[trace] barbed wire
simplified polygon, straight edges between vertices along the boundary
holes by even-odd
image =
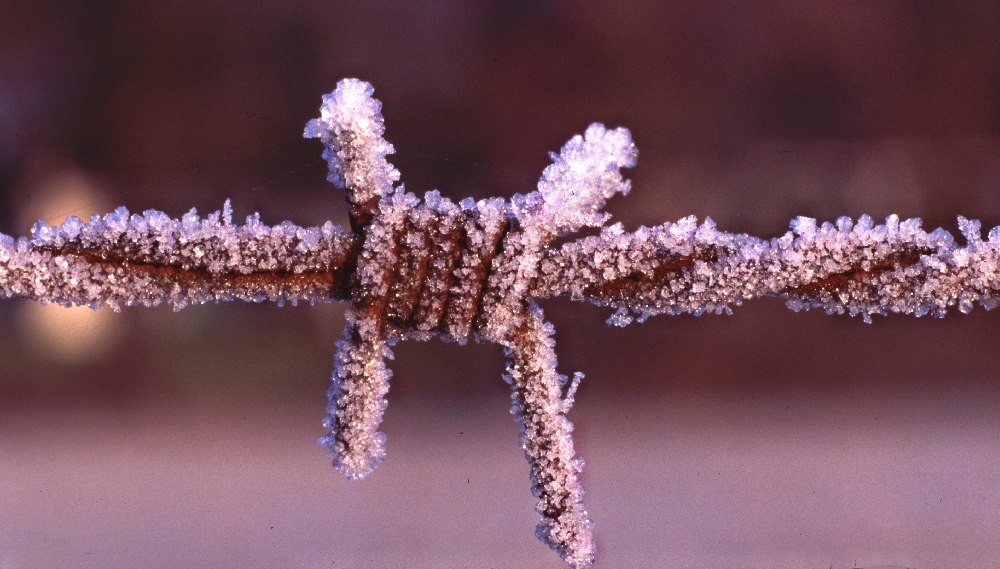
[[[518,420],[540,518],[536,534],[574,568],[590,567],[594,559],[592,523],[583,505],[582,461],[575,453],[568,414],[583,374],[559,375],[551,326],[536,301],[561,295],[613,308],[609,323],[622,326],[660,314],[730,313],[733,307],[759,297],[780,297],[793,310],[817,308],[864,318],[887,313],[942,316],[953,306],[966,313],[977,303],[990,310],[999,304],[1000,227],[992,229],[984,242],[979,221],[958,218],[965,247],[942,229],[924,232],[918,219],[901,220],[892,215],[881,225],[866,216],[819,224],[811,218],[797,217],[786,234],[770,239],[720,231],[710,218],[700,222],[693,217],[627,232],[602,211],[608,198],[631,191],[620,170],[635,165],[637,152],[628,131],[595,124],[566,143],[543,174],[537,191],[512,198],[454,202],[432,191],[421,198],[396,185],[400,173],[385,159],[394,149],[385,139],[380,107],[369,84],[346,78],[324,99],[320,118],[309,122],[304,135],[322,140],[332,182],[347,193],[351,223],[349,232],[328,222],[321,227],[301,227],[289,222],[268,227],[256,214],[234,225],[228,200],[222,210],[201,218],[194,209],[177,220],[153,209],[134,215],[123,208],[85,222],[72,216],[58,227],[37,222],[29,239],[0,235],[0,296],[67,305],[152,306],[167,302],[177,308],[208,302],[350,302],[343,339],[338,342],[322,443],[329,449],[334,465],[350,479],[366,478],[385,457],[385,434],[380,431],[391,373],[385,362],[398,340],[486,341],[501,345],[508,360],[504,378],[512,387],[512,410]],[[601,227],[599,234],[552,246],[553,241],[588,227]]]

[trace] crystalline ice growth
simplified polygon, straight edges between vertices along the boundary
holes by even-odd
[[[383,138],[385,129],[381,111],[381,103],[372,97],[374,90],[370,84],[356,79],[342,79],[334,91],[324,96],[320,117],[309,121],[304,130],[305,138],[319,138],[325,146],[323,156],[329,164],[329,179],[336,187],[346,189],[351,204],[366,204],[388,193],[394,182],[399,181],[399,172],[386,160],[386,156],[395,152],[393,146]]]
[[[844,216],[832,224],[805,217],[793,219],[789,233],[769,241],[722,232],[708,219],[699,226],[694,217],[628,233],[615,226],[605,228],[599,236],[583,238],[546,252],[541,265],[547,268],[534,283],[536,297],[564,294],[617,308],[609,322],[620,326],[652,314],[723,312],[747,300],[764,296],[783,298],[792,310],[821,308],[831,314],[850,314],[870,322],[872,315],[894,313],[943,316],[949,307],[955,306],[967,313],[976,302],[988,308],[997,306],[1000,231],[991,232],[995,239],[983,242],[979,221],[959,219],[959,226],[968,244],[960,248],[946,230],[922,231],[919,219],[903,220],[891,214],[882,225],[866,215],[855,222]]]
[[[583,488],[579,481],[583,461],[575,456],[572,437],[572,425],[565,416],[580,376],[575,376],[564,400],[561,389],[568,381],[556,372],[556,359],[553,337],[554,327],[544,322],[541,309],[532,303],[524,313],[519,314],[511,334],[502,343],[508,361],[505,379],[512,387],[512,410],[521,426],[521,446],[530,465],[533,494],[539,499],[536,510],[543,516],[536,529],[537,536],[555,550],[572,568],[589,568],[594,558],[592,523],[583,505]]]
[[[518,225],[517,230],[510,232],[504,240],[503,253],[494,260],[488,289],[497,292],[497,298],[488,298],[484,312],[489,315],[484,325],[485,338],[497,342],[509,329],[534,280],[540,275],[542,250],[556,237],[589,226],[599,226],[607,222],[608,214],[600,212],[608,199],[617,193],[627,194],[631,184],[621,176],[620,169],[636,165],[637,152],[628,130],[621,128],[610,130],[595,122],[581,135],[574,136],[564,145],[559,154],[550,154],[553,162],[543,172],[536,191],[526,195],[514,195],[510,209]]]
[[[583,504],[582,461],[575,454],[568,417],[581,373],[569,380],[557,372],[552,325],[545,322],[536,301],[560,295],[612,308],[611,324],[623,326],[660,314],[728,314],[743,302],[762,297],[780,298],[792,310],[820,309],[865,320],[890,313],[943,316],[953,308],[966,314],[978,303],[989,310],[1000,305],[1000,228],[993,228],[984,242],[980,221],[958,218],[961,245],[947,230],[923,231],[920,220],[890,215],[880,224],[867,215],[824,222],[803,215],[793,219],[784,235],[768,239],[721,231],[712,219],[691,217],[631,231],[607,223],[606,200],[631,188],[620,169],[635,166],[637,153],[628,131],[595,124],[566,143],[545,170],[535,191],[512,198],[454,202],[431,190],[422,199],[398,186],[399,173],[386,159],[394,149],[384,138],[384,123],[370,84],[347,78],[322,100],[321,116],[305,125],[305,136],[322,140],[330,180],[347,193],[351,218],[350,233],[331,224],[303,228],[289,222],[266,226],[256,214],[235,226],[231,204],[202,218],[194,209],[176,219],[154,209],[135,215],[124,208],[84,221],[70,216],[60,227],[37,222],[29,239],[0,235],[0,295],[71,305],[152,306],[165,302],[177,308],[209,301],[285,302],[351,300],[342,341],[338,342],[322,438],[336,466],[351,480],[365,477],[385,458],[385,434],[380,431],[391,373],[386,364],[396,340],[440,338],[463,343],[470,339],[501,344],[507,359],[506,373],[539,514],[538,536],[575,569],[590,567],[594,557],[591,522]],[[590,226],[600,233],[553,245],[555,239]]]
[[[559,154],[551,153],[552,164],[545,169],[539,182],[537,194],[541,197],[540,204],[528,195],[522,207],[515,207],[515,212],[525,226],[537,225],[554,234],[560,234],[588,226],[600,226],[607,220],[608,214],[600,212],[607,200],[617,193],[626,194],[630,191],[630,182],[621,176],[620,169],[636,166],[638,152],[627,129],[621,128],[609,130],[599,123],[592,123],[583,135],[576,135],[563,146]]]
[[[34,226],[32,240],[6,238],[0,262],[0,296],[33,298],[66,305],[153,306],[167,301],[177,309],[194,303],[233,300],[311,301],[328,302],[339,299],[328,275],[343,265],[356,238],[329,223],[319,228],[302,228],[286,222],[273,227],[261,224],[257,216],[250,216],[242,227],[231,223],[231,209],[227,202],[223,210],[201,219],[193,209],[178,220],[156,210],[131,215],[124,207],[103,216],[94,216],[86,223],[71,216],[60,226],[49,226],[41,221]]]
[[[345,328],[345,339],[338,342],[332,384],[328,392],[328,412],[323,424],[330,433],[317,441],[328,447],[335,466],[350,480],[366,478],[385,457],[385,434],[379,430],[387,403],[386,398],[392,373],[385,364],[385,359],[391,357],[391,352],[376,323],[348,310]]]

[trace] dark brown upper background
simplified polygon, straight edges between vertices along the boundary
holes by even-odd
[[[176,217],[192,207],[208,213],[231,197],[238,217],[260,210],[266,222],[347,223],[342,196],[327,183],[318,143],[300,138],[303,126],[338,80],[351,75],[374,83],[406,187],[419,193],[436,188],[451,198],[501,196],[532,190],[550,152],[594,120],[630,128],[641,151],[631,196],[615,198],[609,208],[629,229],[693,214],[713,217],[722,228],[767,237],[783,233],[791,216],[899,215],[954,229],[955,214],[980,217],[987,228],[1000,223],[1000,6],[996,2],[724,2],[696,3],[632,2],[616,6],[553,2],[110,2],[6,2],[0,27],[0,231],[18,236],[38,217],[88,216],[122,204],[134,211],[157,207]],[[891,317],[866,327],[860,320],[791,313],[774,301],[753,302],[729,318],[661,318],[623,330],[604,327],[607,310],[556,300],[544,306],[557,327],[562,371],[585,370],[580,401],[618,394],[698,392],[749,399],[796,393],[819,397],[882,389],[970,396],[998,391],[997,315],[983,312],[937,320]],[[71,399],[101,403],[239,393],[251,397],[308,398],[319,416],[344,307],[205,306],[172,314],[168,308],[125,310],[123,314],[45,324],[49,318],[28,302],[2,302],[0,311],[0,403],[59,403]],[[434,342],[396,348],[394,396],[444,398],[502,394],[500,352],[493,346],[457,347]],[[57,346],[60,333],[98,342],[73,352]],[[67,186],[84,187],[84,198],[69,205],[56,199]]]

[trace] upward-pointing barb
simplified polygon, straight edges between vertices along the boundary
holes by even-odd
[[[336,90],[323,97],[320,117],[309,121],[306,125],[304,133],[305,138],[319,138],[325,146],[323,156],[329,164],[329,180],[337,187],[346,190],[349,203],[352,207],[352,219],[358,227],[366,222],[365,216],[371,214],[378,200],[389,193],[394,183],[399,180],[399,172],[386,160],[386,156],[395,152],[393,146],[384,139],[384,123],[381,113],[381,103],[372,97],[374,89],[369,83],[349,78],[339,82]]]
[[[515,214],[523,226],[536,226],[552,235],[560,235],[586,227],[596,227],[604,224],[610,216],[600,211],[605,206],[606,200],[618,193],[625,195],[630,191],[630,182],[622,177],[620,169],[635,167],[638,152],[627,129],[621,128],[609,130],[601,123],[592,123],[583,135],[574,136],[566,143],[558,154],[550,153],[553,163],[544,170],[538,185],[537,200],[530,194],[523,202],[524,206],[515,208]]]

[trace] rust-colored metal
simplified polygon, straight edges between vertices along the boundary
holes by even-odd
[[[260,270],[247,274],[234,272],[214,273],[202,268],[188,268],[150,261],[138,261],[116,251],[98,251],[80,248],[80,249],[40,247],[39,250],[56,255],[79,258],[91,265],[122,269],[129,272],[151,275],[156,281],[176,283],[185,287],[199,287],[214,290],[230,290],[251,295],[278,288],[285,290],[298,289],[305,295],[337,301],[351,300],[350,280],[356,266],[357,252],[355,247],[348,248],[344,255],[334,263],[320,269],[302,272]]]
[[[922,254],[930,254],[934,251],[927,250],[907,249],[892,254],[876,263],[872,264],[869,269],[853,268],[843,272],[835,273],[805,284],[787,288],[781,291],[784,294],[792,294],[798,296],[807,296],[824,291],[833,293],[842,290],[852,282],[862,282],[883,273],[912,265],[918,262]]]
[[[449,292],[454,284],[453,271],[461,253],[460,244],[466,234],[463,225],[464,220],[458,216],[441,215],[437,215],[434,223],[438,226],[436,231],[429,231],[438,235],[427,244],[431,252],[432,261],[426,269],[425,284],[421,289],[418,301],[408,324],[412,327],[425,326],[429,329],[437,329],[441,324],[446,306]],[[427,281],[444,284],[444,289],[434,290],[426,285]]]
[[[693,268],[696,262],[715,262],[719,256],[717,251],[711,250],[685,256],[666,259],[656,266],[652,273],[638,272],[590,286],[584,289],[585,295],[607,301],[617,301],[630,298],[640,291],[651,286],[662,286],[667,283],[679,272]],[[796,296],[810,296],[824,291],[834,293],[839,291],[853,282],[863,282],[883,273],[907,267],[918,262],[922,254],[933,254],[932,250],[922,250],[913,248],[894,253],[864,269],[860,267],[853,267],[845,271],[831,274],[808,283],[783,289],[778,293]]]
[[[628,298],[636,292],[651,285],[662,285],[670,281],[674,274],[687,269],[693,268],[696,262],[714,262],[719,258],[716,250],[709,250],[686,256],[669,258],[661,261],[651,273],[635,272],[620,278],[605,281],[598,285],[593,285],[585,288],[584,293],[588,296],[605,300],[611,300]]]

